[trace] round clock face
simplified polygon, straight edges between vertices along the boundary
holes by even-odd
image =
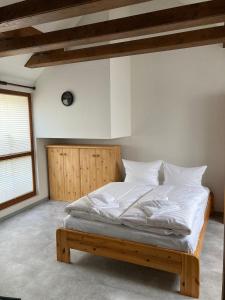
[[[72,105],[74,101],[74,97],[72,93],[68,91],[66,92],[64,92],[61,98],[63,105],[67,106],[71,106]]]

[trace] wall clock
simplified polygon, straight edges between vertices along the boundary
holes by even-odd
[[[67,91],[63,93],[61,99],[61,100],[63,104],[63,105],[67,106],[71,106],[72,105],[74,101],[74,97],[72,93],[68,91]]]

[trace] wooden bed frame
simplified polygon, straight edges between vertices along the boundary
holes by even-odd
[[[199,298],[200,280],[200,265],[199,257],[202,249],[204,236],[209,218],[213,208],[213,195],[211,192],[208,202],[207,208],[205,214],[205,221],[200,234],[197,248],[193,255],[184,252],[161,248],[159,247],[110,237],[61,228],[58,229],[56,233],[57,245],[57,260],[66,263],[70,263],[70,249],[74,249],[91,253],[95,255],[107,257],[140,265],[177,274],[180,276],[180,294],[195,298]]]

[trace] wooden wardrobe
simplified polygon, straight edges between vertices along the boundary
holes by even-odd
[[[49,189],[50,199],[54,200],[69,201],[74,201],[85,195],[110,182],[121,181],[121,157],[120,146],[94,145],[49,145],[47,148],[48,163]]]

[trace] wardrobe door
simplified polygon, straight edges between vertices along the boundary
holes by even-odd
[[[96,151],[96,188],[98,188],[110,182],[112,182],[117,181],[118,173],[117,158],[116,153],[114,149],[105,149],[97,148]]]
[[[65,198],[63,198],[67,201],[72,201],[76,200],[80,198],[80,175],[79,154],[79,149],[66,148],[65,147],[63,151],[64,161],[64,178],[65,194]]]
[[[81,186],[81,196],[83,196],[95,190],[96,188],[96,151],[97,150],[89,148],[91,149],[80,149],[80,158]]]
[[[64,200],[64,161],[63,163],[64,158],[63,153],[63,149],[61,148],[49,148],[48,151],[48,165],[49,179],[50,195],[50,199],[53,200]]]

